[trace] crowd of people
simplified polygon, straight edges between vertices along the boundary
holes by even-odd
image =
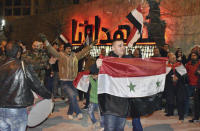
[[[33,97],[30,90],[34,90],[38,94],[45,98],[50,98],[54,99],[58,97],[69,101],[69,108],[67,113],[68,119],[72,120],[74,119],[79,120],[83,118],[82,110],[86,110],[88,113],[95,128],[99,126],[100,130],[111,131],[123,131],[127,117],[132,117],[133,131],[141,131],[143,130],[140,118],[137,114],[130,116],[126,116],[127,112],[125,111],[117,116],[115,111],[109,113],[101,112],[99,111],[100,120],[96,120],[94,113],[97,108],[98,110],[102,103],[98,103],[98,96],[97,92],[98,84],[98,71],[102,64],[102,58],[108,54],[108,56],[123,58],[142,58],[142,54],[140,48],[137,48],[133,51],[129,49],[126,55],[124,43],[122,40],[115,40],[112,44],[112,51],[107,54],[105,49],[102,49],[98,57],[94,58],[89,54],[90,50],[95,43],[95,42],[89,45],[84,44],[75,50],[70,43],[66,43],[60,39],[50,44],[45,35],[41,34],[40,36],[41,40],[33,42],[31,51],[26,49],[26,45],[19,41],[18,42],[12,41],[2,41],[0,48],[0,110],[0,130],[20,128],[16,123],[12,125],[12,122],[4,121],[2,114],[6,111],[11,113],[10,109],[15,109],[15,112],[19,112],[17,119],[18,118],[23,120],[22,130],[25,129],[27,121],[26,114],[23,119],[20,113],[25,113],[27,107],[33,104]],[[171,70],[167,70],[165,89],[163,93],[163,99],[160,109],[163,109],[168,117],[175,115],[174,110],[177,109],[179,122],[183,122],[185,117],[192,116],[192,119],[188,122],[199,122],[200,112],[200,46],[198,45],[193,47],[187,58],[179,47],[175,53],[170,52],[169,46],[167,44],[160,48],[155,47],[153,50],[153,57],[168,57],[168,61],[166,65]],[[79,91],[74,87],[73,82],[79,71],[90,71],[89,83],[90,82],[89,88],[87,93]],[[85,105],[83,109],[80,109],[78,102],[84,99],[86,99]],[[21,64],[21,60],[25,63],[25,67]],[[128,107],[129,101],[123,105]],[[29,90],[28,85],[32,85]],[[118,97],[116,100],[121,101]],[[20,79],[16,78],[20,75]],[[78,95],[80,99],[76,99]],[[116,102],[116,108],[118,106]],[[24,109],[22,111],[18,109]]]

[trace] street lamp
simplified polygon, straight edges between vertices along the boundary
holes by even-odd
[[[7,36],[6,38],[5,33],[4,29],[6,25],[6,23],[5,19],[1,18],[0,19],[0,41],[5,40],[7,40]]]
[[[0,29],[3,30],[3,26],[4,27],[6,23],[5,19],[1,19]]]

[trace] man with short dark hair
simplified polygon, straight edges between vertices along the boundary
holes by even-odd
[[[154,52],[153,56],[150,57],[161,57],[159,49],[156,47],[153,49],[153,54]]]
[[[101,110],[101,112],[104,107],[105,109],[105,105],[112,101],[113,105],[109,107],[108,106],[106,112],[105,110],[103,111],[104,119],[104,130],[109,131],[123,131],[126,121],[126,117],[131,114],[134,114],[135,116],[130,116],[133,117],[133,123],[132,121],[134,131],[139,131],[143,130],[140,121],[139,116],[138,116],[131,111],[131,113],[130,112],[130,106],[131,102],[130,99],[114,96],[112,98],[114,99],[104,99],[104,96],[99,95],[98,97],[99,101],[99,105]],[[127,55],[125,55],[125,49],[123,40],[119,39],[120,40],[114,40],[112,44],[112,51],[109,56],[123,58],[134,58]],[[97,68],[101,68],[99,67],[102,66],[102,60],[101,58],[97,60],[96,65],[97,63]],[[119,107],[119,105],[122,110],[121,111],[117,110]],[[114,84],[113,86],[115,86]]]
[[[33,104],[34,98],[32,91],[33,91],[38,94],[42,97],[47,98],[51,98],[51,95],[41,84],[36,74],[31,67],[31,66],[25,64],[19,59],[21,55],[21,49],[18,44],[17,44],[13,42],[9,42],[6,46],[5,50],[6,52],[6,60],[1,62],[0,65],[0,119],[0,130],[3,131],[24,131],[26,130],[27,120],[27,111],[26,107],[30,106]]]
[[[60,84],[69,98],[69,102],[68,117],[70,119],[74,119],[73,114],[74,113],[76,113],[76,117],[79,119],[82,119],[83,117],[83,116],[79,107],[76,96],[77,96],[77,92],[76,87],[75,89],[73,85],[73,81],[76,77],[78,72],[78,60],[79,60],[85,56],[86,56],[88,51],[90,50],[93,45],[87,46],[80,51],[76,53],[72,52],[72,45],[70,44],[69,43],[64,45],[64,50],[63,52],[59,52],[54,49],[49,43],[45,35],[44,34],[40,34],[40,36],[42,40],[46,45],[48,50],[52,55],[58,59],[59,76],[60,80]]]
[[[160,48],[160,53],[161,57],[167,57],[169,52],[169,46],[170,45],[166,44],[164,46]]]
[[[104,126],[104,130],[109,131],[116,131],[114,130],[122,131],[124,130],[125,122],[126,124],[126,119],[128,112],[128,100],[124,98],[116,97],[111,101],[117,104],[116,105],[117,106],[110,109],[108,110],[111,112],[103,112],[104,117],[104,121],[105,125]],[[112,57],[117,57],[122,58],[124,56],[125,52],[124,42],[121,40],[115,40],[112,44],[112,53],[109,54],[112,54]],[[122,106],[124,110],[123,109],[123,113],[121,112],[119,113],[114,111],[115,108],[118,108],[119,105],[117,105],[118,102],[121,101],[122,101],[123,98],[123,103],[119,103],[123,105],[120,105],[120,107]],[[102,64],[102,59],[98,59],[97,62],[97,67],[99,68]],[[104,105],[104,103],[100,101],[99,102],[100,110]],[[100,95],[99,97],[98,95],[99,99],[101,99]],[[109,101],[105,101],[106,104]]]
[[[48,64],[49,56],[48,58],[47,52],[44,51],[47,51],[43,49],[43,43],[38,41],[34,41],[32,45],[32,51],[29,51],[26,55],[22,55],[22,60],[23,60],[28,63],[31,63],[35,72],[36,72],[39,78],[42,83],[45,83],[44,78],[45,80],[45,69],[47,69],[49,65]]]

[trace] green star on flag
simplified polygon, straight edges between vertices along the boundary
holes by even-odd
[[[135,90],[134,89],[136,85],[133,85],[131,81],[130,85],[127,86],[131,89],[129,90],[134,92]]]
[[[159,81],[156,82],[157,88],[160,87],[161,82]]]

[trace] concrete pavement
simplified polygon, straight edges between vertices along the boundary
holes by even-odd
[[[87,113],[87,111],[83,111],[83,119],[81,120],[69,120],[66,113],[68,109],[68,104],[64,101],[60,99],[56,99],[54,111],[48,118],[48,119],[39,125],[33,128],[28,128],[27,131],[92,131],[94,130],[89,117]],[[178,116],[167,117],[164,115],[164,111],[156,111],[156,112],[149,116],[143,117],[141,119],[142,124],[144,128],[144,131],[200,131],[200,123],[189,123],[188,120],[192,118],[191,117],[187,117],[184,121],[183,123],[179,123],[178,118]],[[127,119],[126,125],[125,127],[125,131],[132,131],[131,120],[132,119]],[[80,107],[84,106],[82,105],[83,102],[79,102]],[[96,117],[98,117],[98,113],[95,113]]]

